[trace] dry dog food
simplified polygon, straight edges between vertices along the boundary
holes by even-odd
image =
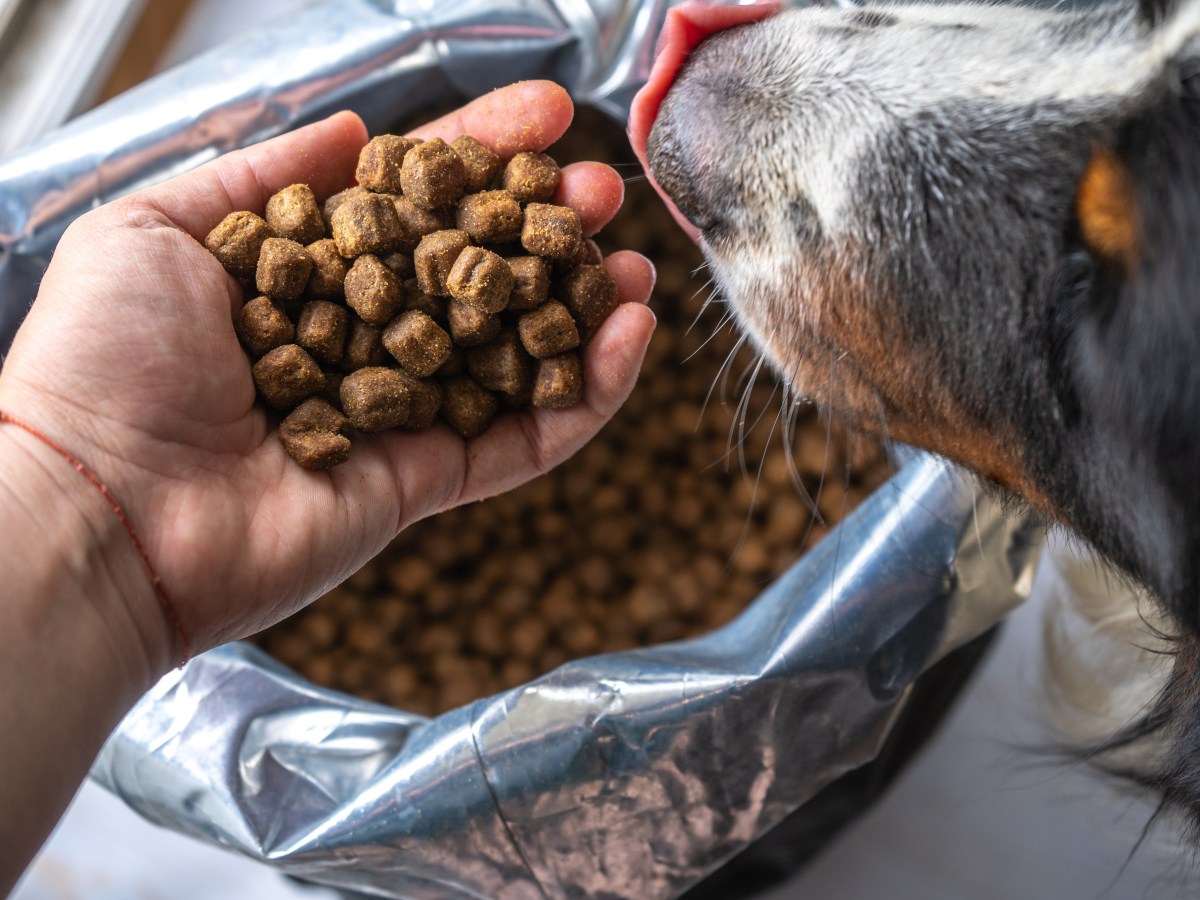
[[[778,388],[765,373],[750,385],[738,378],[756,359],[745,349],[731,359],[729,383],[706,398],[737,337],[729,327],[713,335],[720,313],[713,307],[689,330],[704,300],[689,274],[702,260],[645,182],[629,184],[626,205],[605,233],[614,246],[634,247],[654,258],[659,273],[653,302],[659,321],[641,376],[628,401],[598,436],[562,465],[522,487],[411,525],[382,554],[315,604],[257,638],[273,655],[319,684],[427,715],[524,683],[574,657],[683,638],[725,623],[887,476],[887,466],[878,445],[852,439],[840,420],[826,421],[802,407],[788,441],[780,441]],[[625,135],[600,113],[578,111],[586,130],[573,129],[555,152],[561,159],[590,157],[630,163]],[[467,363],[457,346],[435,380],[452,393],[445,406],[465,430],[479,427],[495,414],[498,395],[481,389],[470,376],[454,384],[440,374]],[[505,253],[517,282],[504,317],[507,330],[523,283],[558,281],[545,259],[521,257],[518,250]],[[793,483],[793,469],[822,512],[816,521]],[[744,435],[734,412],[744,389],[749,399]],[[536,307],[550,298],[567,305],[556,289],[537,298]],[[410,386],[410,419],[415,417],[416,395]]]
[[[258,292],[234,317],[235,332],[255,362],[251,374],[266,404],[289,415],[278,435],[286,451],[304,467],[323,470],[348,458],[350,430],[373,432],[399,427],[420,430],[441,419],[465,438],[480,434],[503,408],[568,408],[581,400],[583,389],[582,344],[617,305],[617,288],[594,241],[583,238],[577,213],[551,203],[560,182],[560,167],[546,154],[520,153],[505,165],[491,149],[467,135],[450,142],[380,135],[363,147],[355,174],[359,184],[319,201],[307,185],[290,185],[268,199],[264,219],[249,211],[230,214],[207,235],[205,246],[239,280],[252,280]],[[519,244],[528,255],[512,255]]]

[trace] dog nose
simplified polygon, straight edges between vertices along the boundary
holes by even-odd
[[[660,187],[669,197],[683,216],[695,227],[702,230],[715,224],[719,217],[698,192],[686,141],[686,128],[676,110],[678,106],[669,94],[662,105],[647,142],[647,156],[651,172]]]

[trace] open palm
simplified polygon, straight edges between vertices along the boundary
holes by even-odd
[[[618,283],[622,304],[593,338],[585,353],[586,389],[583,403],[573,409],[505,415],[483,436],[466,442],[443,425],[419,434],[398,432],[361,438],[349,462],[326,472],[307,472],[287,459],[255,397],[249,364],[233,332],[231,313],[242,303],[241,290],[198,242],[230,210],[262,210],[269,195],[290,183],[305,182],[322,198],[346,186],[366,135],[359,119],[344,113],[274,140],[221,158],[202,169],[96,210],[79,220],[63,237],[30,315],[18,335],[0,377],[0,407],[53,435],[101,475],[134,520],[178,611],[193,652],[253,632],[290,613],[351,573],[415,520],[450,506],[503,491],[559,463],[586,442],[618,408],[632,387],[655,320],[644,305],[653,283],[653,268],[637,253],[615,253],[607,262]],[[507,157],[521,150],[543,150],[571,121],[571,103],[560,87],[531,81],[496,92],[417,132],[422,136],[472,134]],[[608,221],[622,202],[622,180],[604,165],[585,163],[566,167],[558,200],[577,208],[589,233]],[[135,617],[162,616],[150,591],[130,601]]]

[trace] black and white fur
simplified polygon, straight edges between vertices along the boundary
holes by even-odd
[[[1008,495],[1027,501],[1092,544],[1158,603],[1173,665],[1151,708],[1106,719],[1127,724],[1103,741],[1114,766],[1156,789],[1200,823],[1200,247],[1200,0],[1067,12],[1009,6],[937,5],[795,10],[709,37],[688,59],[663,103],[648,146],[652,172],[697,227],[716,283],[757,345],[799,393],[852,414],[861,427],[924,446],[978,472]],[[1082,180],[1100,153],[1124,176],[1133,241],[1123,257],[1092,244],[1080,220]]]

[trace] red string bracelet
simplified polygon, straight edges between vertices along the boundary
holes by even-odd
[[[176,610],[132,523],[105,484],[79,459],[47,435],[28,423],[0,409],[0,422],[15,425],[45,444],[65,459],[99,491],[126,530],[150,577],[151,582],[165,616],[178,637],[182,658],[178,665],[183,666],[191,656],[190,644]]]

